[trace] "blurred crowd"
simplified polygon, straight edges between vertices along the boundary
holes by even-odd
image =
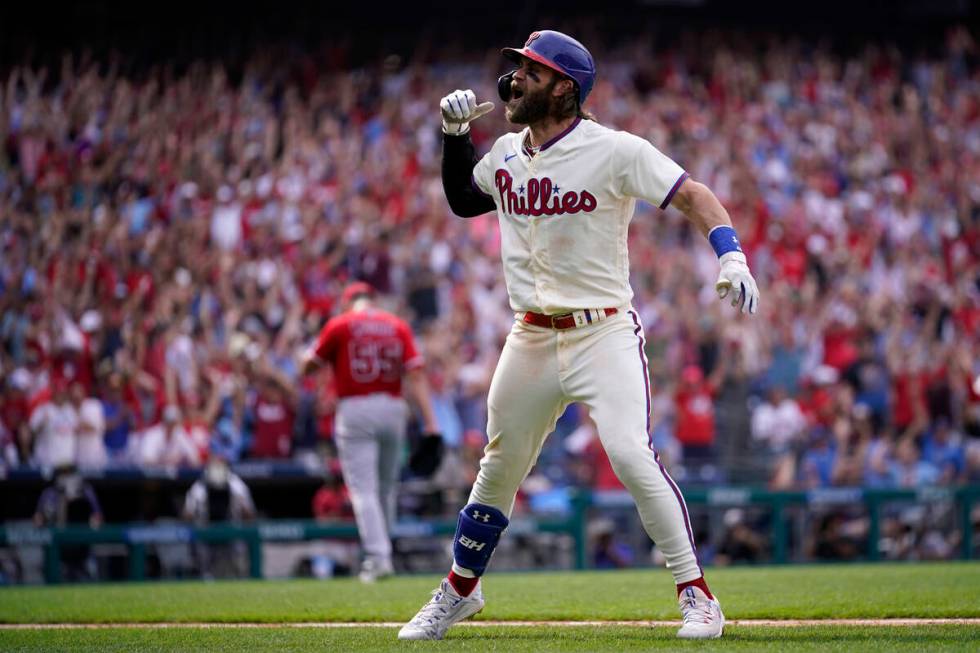
[[[240,67],[201,61],[180,70],[166,64],[132,71],[120,62],[67,54],[56,68],[14,67],[0,81],[0,446],[5,467],[202,467],[208,459],[329,457],[334,396],[329,372],[302,378],[296,363],[350,280],[365,280],[379,290],[385,306],[410,319],[426,356],[439,422],[453,456],[466,462],[445,484],[468,488],[485,438],[485,396],[497,356],[511,321],[499,258],[499,230],[493,215],[463,221],[451,215],[441,188],[438,98],[455,88],[473,87],[480,98],[492,98],[502,63],[494,50],[428,62],[388,57],[360,69],[344,65],[341,52],[302,53],[259,51]],[[692,481],[762,482],[779,489],[831,486],[915,487],[980,481],[980,47],[966,29],[953,29],[930,51],[912,53],[884,43],[845,53],[817,43],[774,37],[765,43],[726,33],[704,34],[656,54],[644,38],[596,52],[600,78],[587,107],[604,124],[643,135],[713,190],[728,207],[762,291],[761,314],[747,319],[716,299],[716,256],[678,211],[639,205],[630,233],[634,302],[645,324],[654,393],[654,444],[677,475]],[[587,413],[573,409],[561,421],[524,493],[528,500],[571,485],[616,488]],[[507,126],[500,110],[472,125],[474,142],[483,152]]]

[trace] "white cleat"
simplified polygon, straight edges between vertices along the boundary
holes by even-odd
[[[394,568],[390,560],[384,561],[372,558],[367,558],[363,562],[358,576],[361,582],[368,584],[373,583],[381,579],[394,575]]]
[[[398,634],[399,640],[441,640],[449,627],[479,612],[484,606],[481,583],[477,584],[472,593],[466,597],[460,596],[445,578],[438,589],[432,592],[433,598],[425,605],[420,610],[411,621],[401,628]]]
[[[717,600],[711,599],[701,590],[694,586],[689,586],[683,590],[678,599],[679,605],[683,618],[683,624],[677,634],[678,638],[691,639],[712,639],[721,637],[724,625],[724,616]]]

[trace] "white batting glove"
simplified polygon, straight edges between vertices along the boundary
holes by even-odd
[[[731,306],[738,306],[741,312],[755,314],[758,310],[760,295],[758,287],[749,269],[744,253],[735,250],[724,254],[719,258],[721,270],[715,286],[720,298],[724,299],[731,293]]]
[[[468,89],[464,91],[458,89],[444,97],[440,101],[443,129],[444,133],[452,135],[461,135],[469,132],[469,122],[478,118],[488,113],[494,109],[494,104],[488,101],[477,105],[474,92]]]

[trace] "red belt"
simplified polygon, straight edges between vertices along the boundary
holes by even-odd
[[[562,330],[584,326],[601,320],[618,312],[617,308],[607,308],[603,309],[583,309],[568,313],[549,315],[527,311],[522,320],[526,323],[541,327]]]

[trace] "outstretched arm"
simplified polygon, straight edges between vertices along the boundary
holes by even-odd
[[[759,301],[758,287],[748,267],[746,258],[742,250],[728,213],[714,194],[707,186],[688,178],[680,187],[673,197],[671,204],[680,210],[708,239],[719,258],[721,269],[716,288],[720,297],[724,298],[733,290],[731,305],[738,306],[742,312],[757,313]]]

